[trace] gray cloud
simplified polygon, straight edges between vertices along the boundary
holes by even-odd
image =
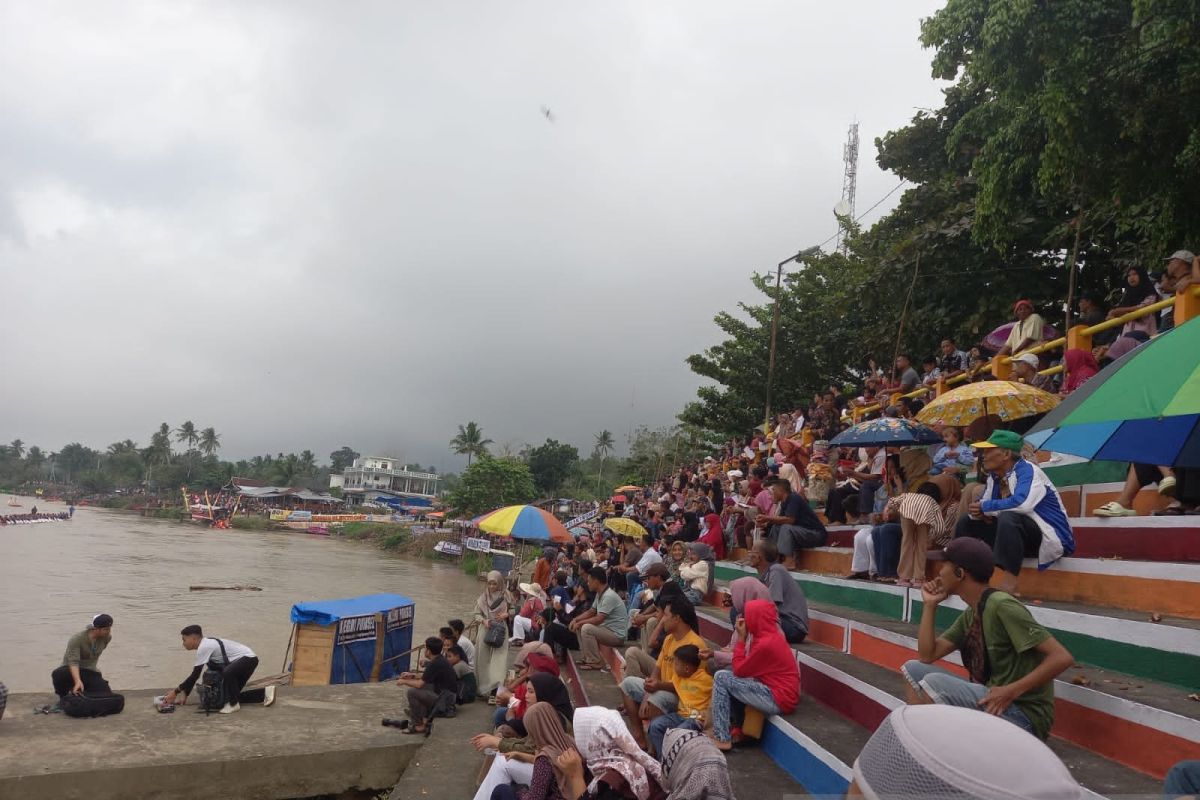
[[[916,29],[937,2],[709,3],[705,2],[571,4],[221,3],[7,4],[0,14],[0,288],[7,301],[0,317],[1,435],[53,447],[77,439],[98,447],[127,436],[144,443],[157,422],[191,419],[222,431],[226,457],[309,448],[323,456],[341,444],[461,469],[445,448],[457,424],[473,418],[498,442],[537,442],[549,435],[587,448],[595,430],[668,424],[698,385],[682,359],[717,341],[712,314],[754,296],[747,275],[832,234],[841,181],[841,145],[851,119],[862,122],[860,210],[884,195],[897,181],[874,167],[872,140],[939,100]]]

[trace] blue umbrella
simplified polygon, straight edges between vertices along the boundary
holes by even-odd
[[[904,446],[938,444],[943,442],[942,435],[933,429],[916,421],[900,418],[883,417],[859,423],[834,437],[829,444],[833,446]]]

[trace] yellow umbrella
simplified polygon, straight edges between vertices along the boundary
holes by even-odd
[[[619,487],[614,490],[614,493],[621,493],[626,492],[641,491],[642,487],[631,485],[624,485],[626,486]]]
[[[604,527],[621,535],[637,538],[638,540],[649,533],[641,525],[630,519],[622,517],[613,517],[604,520]]]
[[[940,421],[947,425],[964,427],[983,417],[994,415],[1002,420],[1008,421],[1046,412],[1057,406],[1060,401],[1059,396],[1019,382],[999,380],[972,383],[949,391],[928,403],[917,415],[917,420],[927,424]]]

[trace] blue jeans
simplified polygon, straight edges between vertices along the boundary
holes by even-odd
[[[632,572],[627,575],[627,609],[631,611],[637,601],[637,596],[642,588],[642,583],[640,577],[637,573]]]
[[[1200,760],[1181,761],[1170,769],[1166,776],[1163,789],[1164,797],[1173,798],[1200,794]]]
[[[653,746],[654,753],[658,759],[662,759],[663,741],[667,732],[672,729],[681,728],[702,732],[702,727],[696,722],[677,713],[671,713],[662,715],[650,721],[648,728],[648,737]]]
[[[711,710],[714,737],[721,742],[731,741],[730,725],[731,703],[736,701],[755,708],[767,715],[779,714],[780,710],[768,687],[754,679],[736,677],[731,670],[720,670],[714,676]]]
[[[901,671],[912,687],[926,696],[935,703],[979,710],[979,703],[987,693],[988,687],[957,676],[939,667],[911,659],[902,666]],[[1027,715],[1014,704],[1000,716],[1033,734],[1034,728]]]

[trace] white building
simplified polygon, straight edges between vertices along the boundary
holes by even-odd
[[[386,500],[401,501],[411,500],[413,505],[427,505],[439,494],[441,477],[435,473],[412,471],[403,463],[394,458],[371,456],[357,459],[339,475],[330,475],[330,486],[342,488],[344,497],[351,503]]]

